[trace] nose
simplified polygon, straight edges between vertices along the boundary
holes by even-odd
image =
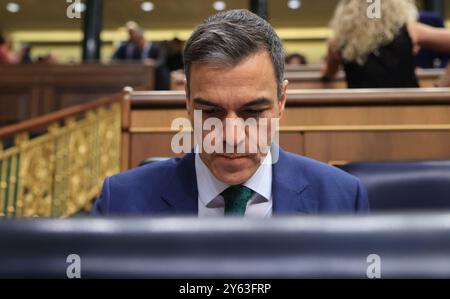
[[[245,145],[246,136],[246,132],[243,119],[238,117],[235,113],[229,113],[223,123],[224,133],[222,135],[223,141],[225,145],[227,153],[231,153],[241,152],[242,150],[238,151],[235,150]],[[245,152],[245,148],[243,149]]]

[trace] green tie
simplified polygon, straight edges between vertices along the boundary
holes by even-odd
[[[239,215],[243,216],[245,213],[247,203],[250,198],[253,194],[252,190],[242,185],[235,185],[231,186],[221,193],[224,199],[225,203],[225,215]]]

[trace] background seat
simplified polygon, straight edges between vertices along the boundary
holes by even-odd
[[[72,219],[43,219],[4,221],[0,227],[0,278],[66,278],[66,272],[70,264],[67,260],[68,255],[76,254],[80,258],[81,278],[228,278],[368,278],[367,273],[378,257],[381,278],[450,278],[450,213],[430,213],[426,214],[358,215],[317,215],[290,217],[277,217],[269,220],[257,219],[221,218],[217,219],[176,217],[165,218],[153,217],[112,219],[108,218]]]
[[[435,210],[450,209],[450,161],[422,161],[388,162],[360,162],[350,163],[339,167],[360,179],[367,189],[369,198],[371,211],[404,210]]]

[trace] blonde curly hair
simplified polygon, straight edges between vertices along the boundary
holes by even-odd
[[[371,3],[364,0],[341,0],[337,6],[333,17],[330,24],[332,30],[336,48],[339,52],[342,58],[347,61],[353,61],[359,64],[364,64],[369,54],[375,51],[382,46],[388,44],[395,38],[402,26],[406,23],[417,19],[418,13],[414,0],[380,0],[381,18],[368,18],[367,11]]]

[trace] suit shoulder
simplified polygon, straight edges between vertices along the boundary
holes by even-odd
[[[141,166],[116,174],[110,177],[110,183],[116,186],[123,185],[129,187],[136,187],[136,185],[148,184],[153,185],[160,186],[162,182],[167,182],[167,178],[173,174],[177,170],[175,170],[180,158],[170,158],[170,159],[162,161],[153,162],[146,165]]]
[[[300,178],[307,181],[307,186],[304,192],[304,197],[318,203],[318,211],[325,212],[343,212],[368,211],[368,201],[366,192],[359,179],[336,167],[308,158],[290,153],[286,153],[284,165],[287,169],[289,167],[296,174],[294,178],[291,178],[293,184],[300,184]]]
[[[353,186],[360,180],[337,167],[306,157],[287,152],[287,155],[289,162],[297,167],[299,172],[300,172],[306,177],[310,180],[314,181],[318,181],[325,180],[335,182],[341,184],[350,184]]]

